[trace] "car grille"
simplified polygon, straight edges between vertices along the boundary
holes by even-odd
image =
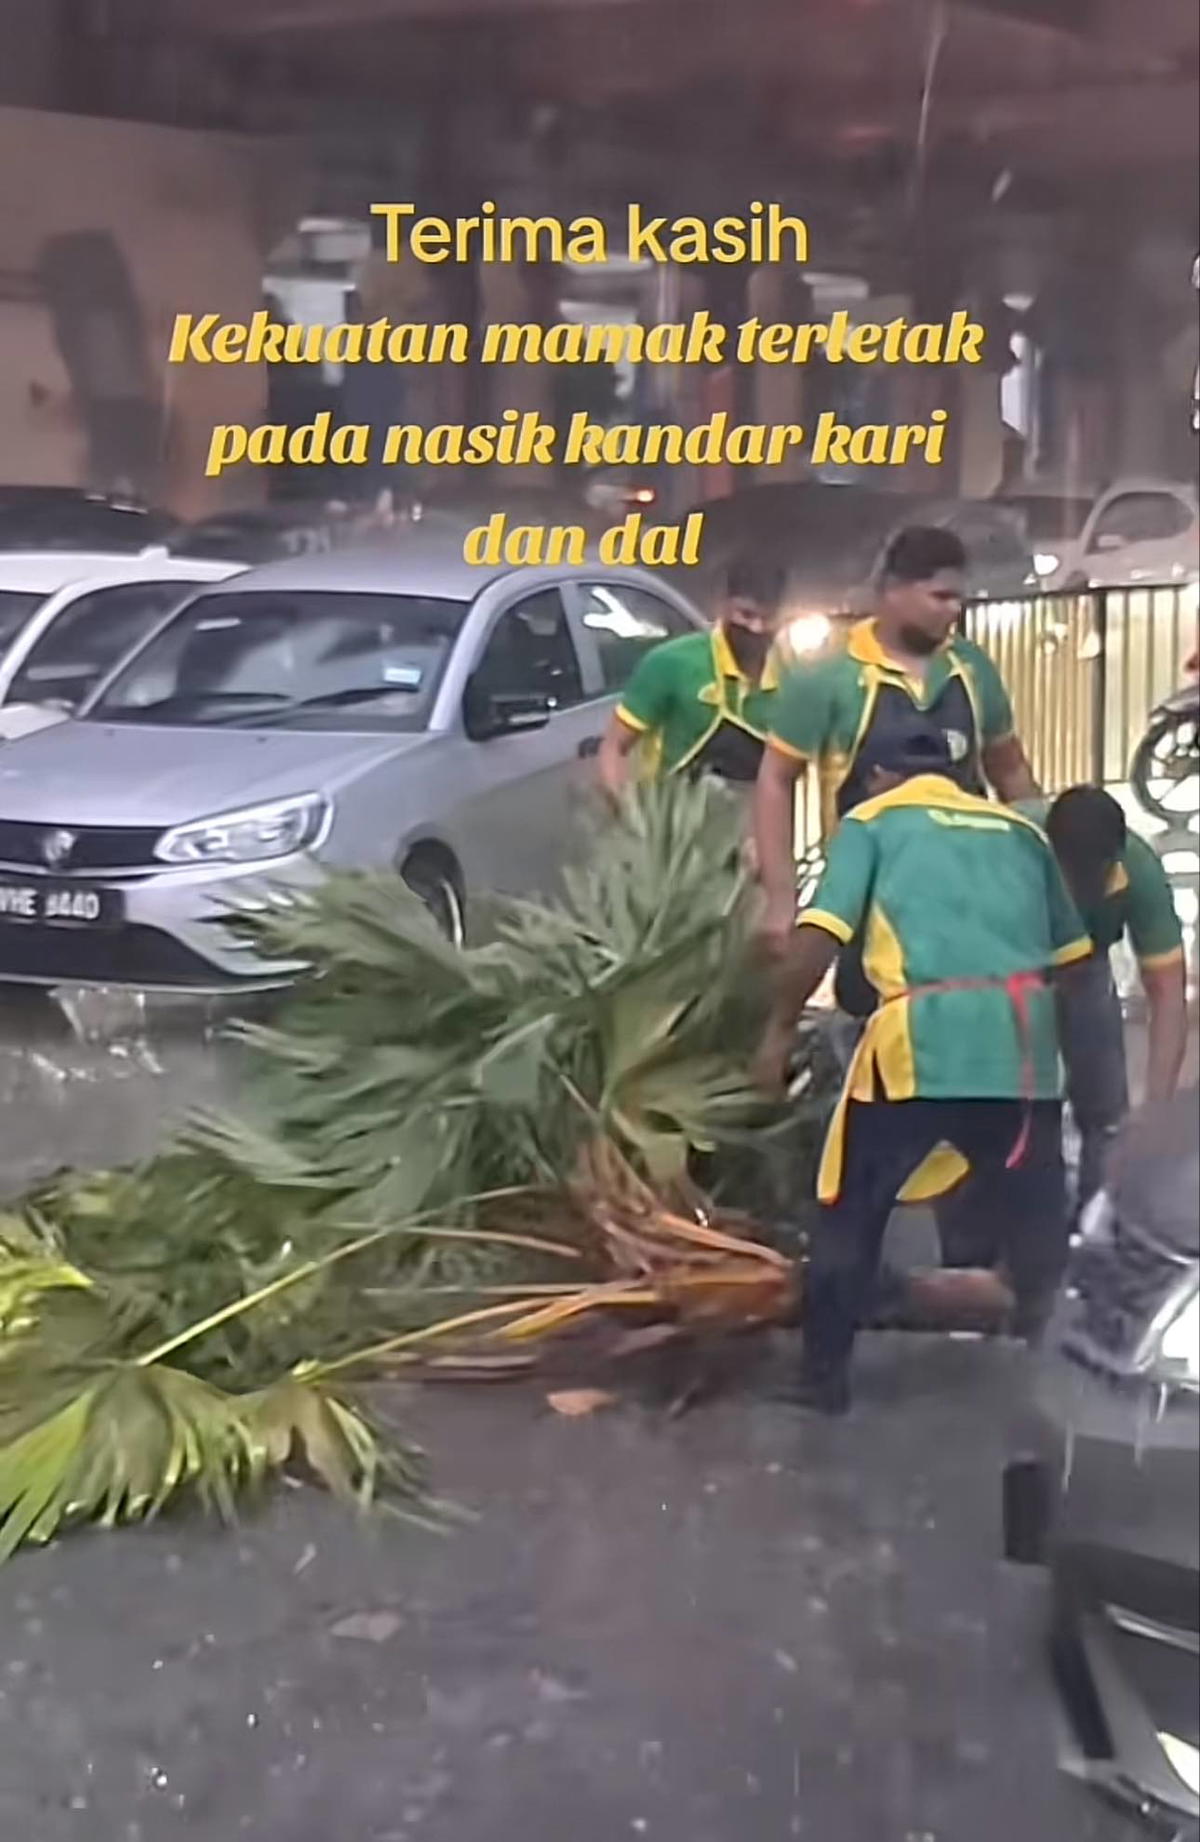
[[[50,930],[0,924],[0,979],[30,979],[52,984],[112,984],[210,990],[237,986],[238,981],[228,978],[185,944],[156,929],[132,924],[109,933],[72,929]]]
[[[1069,1275],[1070,1313],[1063,1337],[1063,1350],[1086,1365],[1127,1373],[1138,1366],[1148,1330],[1161,1309],[1179,1289],[1183,1276],[1195,1262],[1163,1247],[1143,1233],[1118,1220],[1113,1222],[1105,1239],[1094,1244],[1085,1241],[1076,1250]]]
[[[154,848],[162,834],[161,827],[81,827],[0,819],[0,867],[17,868],[64,876],[101,871],[146,870],[159,867],[154,858]],[[48,864],[44,851],[44,841],[58,829],[70,832],[75,840],[63,863]]]

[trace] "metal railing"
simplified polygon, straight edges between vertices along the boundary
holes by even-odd
[[[1082,780],[1112,786],[1124,783],[1151,709],[1183,683],[1185,661],[1196,648],[1197,592],[1194,584],[1091,589],[972,604],[965,617],[966,632],[994,659],[1012,699],[1016,725],[1039,781],[1050,793]]]

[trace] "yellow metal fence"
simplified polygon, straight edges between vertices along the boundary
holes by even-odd
[[[1196,585],[1185,585],[1098,589],[974,604],[967,611],[965,629],[993,658],[1012,696],[1017,727],[1039,779],[1049,792],[1082,781],[1113,785],[1124,782],[1151,709],[1183,682],[1185,663],[1198,644]]]

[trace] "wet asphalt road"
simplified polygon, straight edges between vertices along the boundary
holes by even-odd
[[[1085,1842],[1132,1842],[1135,1833],[1057,1770],[1060,1723],[1041,1657],[1041,1584],[998,1563],[999,1468],[1020,1353],[997,1346],[879,1337],[866,1350],[858,1406],[847,1423],[811,1426],[765,1398],[761,1378],[675,1422],[628,1403],[583,1422],[557,1419],[534,1387],[443,1388],[395,1403],[435,1455],[438,1485],[479,1517],[450,1537],[386,1523],[364,1533],[310,1492],[285,1491],[265,1518],[230,1537],[187,1523],[121,1536],[79,1535],[45,1554],[22,1556],[0,1575],[0,1842],[679,1842]],[[136,1000],[85,999],[64,1023],[11,1017],[0,1030],[0,1184],[10,1192],[63,1162],[115,1162],[150,1149],[174,1112],[229,1085],[232,1070],[194,1013],[144,1016]]]

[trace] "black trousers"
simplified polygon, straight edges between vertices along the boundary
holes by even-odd
[[[807,1372],[820,1376],[840,1371],[848,1361],[857,1331],[871,1306],[885,1229],[902,1187],[936,1145],[947,1141],[968,1159],[977,1178],[987,1183],[997,1205],[994,1219],[1002,1224],[1003,1254],[1016,1299],[1015,1332],[1035,1336],[1047,1318],[1066,1260],[1069,1236],[1061,1139],[1061,1108],[1057,1101],[1036,1102],[1031,1110],[1029,1137],[1021,1163],[1009,1170],[1006,1164],[1022,1130],[1023,1108],[1017,1100],[918,1100],[849,1103],[841,1194],[835,1203],[823,1205],[814,1230],[804,1294],[804,1359]]]
[[[1099,955],[1071,970],[1070,977],[1056,988],[1058,1028],[1066,1074],[1066,1092],[1080,1140],[1080,1156],[1073,1212],[1075,1219],[1103,1184],[1108,1153],[1129,1110],[1123,1015],[1107,955]],[[987,1184],[970,1178],[937,1205],[936,1212],[944,1265],[955,1267],[986,1267],[996,1264],[1002,1240],[1003,1221]]]

